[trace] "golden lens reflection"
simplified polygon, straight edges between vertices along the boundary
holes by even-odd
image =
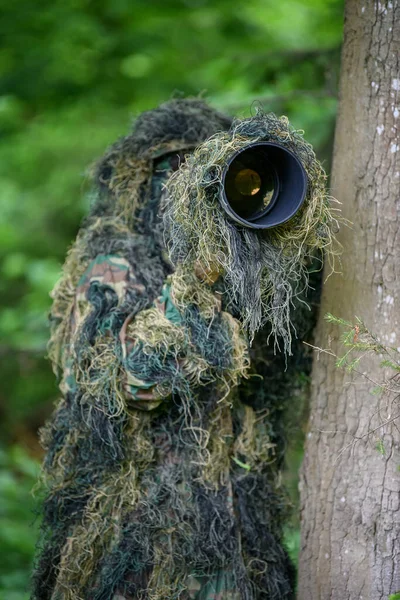
[[[256,194],[260,191],[261,187],[261,178],[259,174],[255,171],[251,169],[241,169],[237,174],[234,180],[235,185],[240,194],[247,196],[252,196]]]

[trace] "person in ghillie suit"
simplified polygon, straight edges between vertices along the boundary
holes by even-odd
[[[282,413],[285,400],[293,397],[291,379],[299,361],[298,341],[292,341],[293,315],[303,314],[300,299],[307,285],[307,262],[314,252],[329,245],[334,218],[326,197],[324,174],[309,145],[289,125],[286,119],[259,113],[253,118],[234,122],[198,99],[173,100],[139,116],[130,135],[116,142],[98,164],[94,174],[95,200],[65,263],[63,276],[53,292],[50,353],[63,396],[41,435],[46,454],[42,471],[47,491],[43,506],[43,528],[33,579],[33,600],[262,600],[285,600],[293,597],[293,569],[282,543],[282,526],[286,513],[286,501],[279,481],[283,454]],[[300,212],[287,224],[268,231],[248,230],[230,222],[219,203],[222,167],[227,156],[251,140],[277,140],[300,156],[309,178],[307,198]]]

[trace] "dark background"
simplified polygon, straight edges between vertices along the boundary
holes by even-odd
[[[337,100],[337,87],[343,15],[343,0],[249,0],[242,5],[228,0],[49,0],[38,1],[16,0],[0,3],[0,227],[0,433],[0,600],[22,600],[28,598],[26,590],[38,526],[33,515],[35,501],[30,492],[38,474],[41,454],[36,431],[50,413],[59,393],[46,356],[47,316],[50,305],[49,293],[60,274],[61,266],[89,203],[88,168],[118,136],[125,134],[136,114],[176,95],[203,95],[217,108],[239,116],[250,116],[256,100],[265,110],[287,115],[296,128],[302,128],[329,173]],[[301,457],[301,434],[290,450],[286,479],[295,501],[297,468]],[[297,553],[298,531],[292,527],[286,539],[293,556]]]

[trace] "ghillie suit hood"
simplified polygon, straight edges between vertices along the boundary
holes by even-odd
[[[278,261],[287,261],[281,231],[272,242],[224,224],[216,196],[224,143],[239,144],[238,121],[229,133],[221,133],[195,151],[199,166],[190,154],[180,176],[172,180],[167,197],[164,185],[187,152],[232,125],[230,120],[197,99],[171,101],[137,119],[133,132],[113,145],[95,169],[95,200],[67,258],[62,278],[53,292],[49,353],[64,395],[41,435],[46,454],[42,471],[47,494],[43,506],[43,532],[34,575],[32,600],[210,600],[217,597],[233,600],[286,600],[292,597],[292,569],[282,542],[282,525],[286,510],[280,485],[282,405],[291,398],[296,361],[283,373],[282,357],[274,357],[263,329],[250,350],[245,327],[253,331],[267,318],[271,318],[273,334],[285,332],[283,317],[275,318],[271,308],[279,309],[279,293],[290,303],[290,295],[285,286],[298,279]],[[198,260],[205,268],[217,258],[223,266],[221,280],[212,285],[195,275]],[[313,196],[297,231],[296,254],[303,260],[299,233],[316,222]],[[261,292],[241,289],[231,270],[238,264],[248,285],[260,286]],[[165,223],[177,234],[176,242],[169,236],[170,257],[163,243],[164,227],[160,212],[165,212]],[[260,263],[252,279],[245,265],[255,248]],[[258,137],[273,117],[243,122],[247,129],[255,123]],[[181,186],[193,169],[194,178],[188,193]],[[325,200],[321,198],[320,210],[324,227],[327,219]],[[193,232],[195,224],[209,233],[209,249],[203,234]],[[204,199],[204,223],[194,201]],[[178,203],[193,224],[181,222]],[[251,305],[258,314],[254,319],[249,313]],[[220,234],[221,252],[216,251]],[[264,308],[272,300],[276,306]]]

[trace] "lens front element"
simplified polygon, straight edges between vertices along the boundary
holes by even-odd
[[[261,178],[259,174],[254,170],[246,168],[239,171],[236,176],[234,182],[236,187],[240,194],[247,196],[252,196],[256,194],[260,191],[261,185]]]
[[[225,188],[229,203],[236,214],[240,217],[247,220],[252,220],[257,218],[268,210],[275,195],[277,188],[277,179],[274,167],[269,163],[268,159],[262,151],[250,147],[239,154],[231,163],[226,174],[225,183]]]

